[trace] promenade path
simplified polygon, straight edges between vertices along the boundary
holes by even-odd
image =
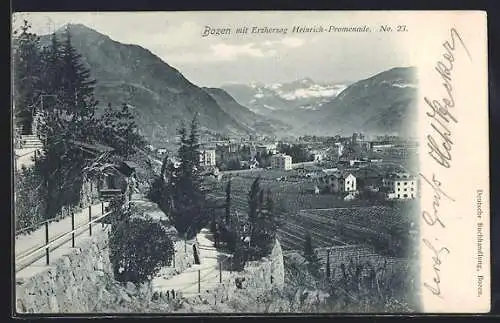
[[[185,270],[179,274],[167,279],[161,277],[155,277],[152,282],[153,290],[159,292],[171,291],[173,289],[177,292],[181,292],[183,296],[198,295],[198,271],[200,271],[200,286],[201,292],[215,288],[219,283],[220,279],[219,262],[224,262],[223,268],[228,268],[230,258],[230,254],[222,252],[213,247],[213,234],[207,229],[203,229],[197,234],[196,238],[198,243],[200,258],[200,264],[195,264]],[[226,270],[222,270],[223,279],[229,276],[230,272]]]
[[[31,276],[36,273],[47,268],[45,254],[45,249],[41,251],[33,253],[38,249],[46,245],[46,225],[42,226],[29,234],[18,234],[15,239],[14,243],[15,255],[16,278]],[[89,236],[89,226],[85,224],[89,223],[89,208],[87,207],[78,212],[75,212],[74,221],[74,228],[78,229],[75,233],[75,247],[78,247],[78,241]],[[48,224],[49,242],[61,237],[72,230],[71,216],[67,216],[57,221],[53,221]],[[50,247],[49,265],[54,262],[61,256],[69,253],[72,245],[72,236],[69,234]],[[91,216],[92,220],[102,215],[102,203],[91,205]],[[92,225],[92,235],[101,233],[105,230],[99,222]],[[105,202],[104,207],[109,203]]]

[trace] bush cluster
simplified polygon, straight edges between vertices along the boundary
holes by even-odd
[[[130,218],[126,215],[120,216],[123,221],[118,221],[112,224],[112,228],[109,234],[110,260],[113,266],[114,276],[116,280],[123,282],[129,281],[135,283],[141,283],[151,280],[159,271],[163,266],[170,266],[174,255],[174,247],[173,243],[161,225],[149,218]]]
[[[45,220],[44,216],[47,205],[46,206],[47,192],[44,185],[42,185],[42,179],[35,170],[23,168],[21,171],[16,173],[15,194],[15,224],[16,232],[22,229],[24,233],[28,233],[37,228],[37,224]]]

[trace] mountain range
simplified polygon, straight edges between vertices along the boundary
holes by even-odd
[[[319,106],[333,98],[347,87],[343,84],[315,83],[310,77],[301,79],[286,83],[282,83],[264,84],[255,82],[248,85],[242,84],[231,84],[223,85],[222,88],[229,92],[234,98],[254,112],[266,115],[276,111],[311,110],[317,110]]]
[[[340,134],[348,135],[359,131],[369,133],[374,135],[391,133],[405,135],[412,135],[415,130],[412,120],[416,120],[416,72],[414,67],[402,67],[384,71],[367,79],[350,84],[332,83],[316,83],[309,78],[302,79],[288,83],[278,83],[267,85],[256,83],[247,85],[239,84],[230,84],[222,87],[242,104],[255,112],[271,118],[285,122],[291,125],[297,134],[333,135]]]
[[[265,131],[259,122],[266,122],[266,118],[245,109],[246,123],[238,121],[240,110],[227,108],[223,109],[220,105],[231,104],[223,99],[217,100],[211,95],[211,91],[198,87],[189,81],[176,69],[170,66],[148,50],[137,45],[123,44],[113,40],[109,37],[80,24],[69,24],[72,39],[72,43],[76,50],[80,53],[85,64],[90,68],[92,77],[96,79],[95,95],[103,107],[109,103],[116,106],[126,103],[132,110],[141,131],[151,143],[160,144],[174,136],[181,122],[188,123],[197,113],[202,135],[213,135],[217,133],[235,136],[241,136],[257,133],[252,127],[255,122],[260,131]],[[56,34],[61,34],[64,30],[59,30]],[[50,37],[46,36],[43,40],[47,41]],[[268,134],[273,132],[269,129]]]
[[[353,84],[348,87],[337,96],[320,107],[317,119],[309,123],[306,128],[313,133],[344,134],[351,134],[355,131],[376,135],[394,134],[407,137],[414,136],[417,129],[417,87],[416,68],[408,67],[404,68],[394,68]]]
[[[92,29],[80,24],[69,24],[73,46],[82,56],[82,60],[91,70],[91,76],[97,80],[95,94],[102,107],[110,103],[115,106],[127,103],[135,116],[140,130],[153,145],[160,145],[174,137],[180,124],[189,122],[197,114],[202,135],[209,136],[220,134],[232,136],[265,135],[287,136],[307,133],[322,134],[350,133],[357,131],[388,133],[407,131],[405,122],[414,110],[415,81],[413,68],[398,68],[383,72],[371,78],[351,84],[317,83],[308,77],[288,83],[262,84],[230,84],[217,88],[200,87],[190,82],[176,69],[146,49],[140,46],[120,43]],[[50,36],[41,36],[42,42],[47,42]],[[62,29],[56,33],[62,34]]]

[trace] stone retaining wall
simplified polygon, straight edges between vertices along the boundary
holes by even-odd
[[[254,292],[259,293],[273,289],[279,289],[283,288],[285,281],[284,266],[282,249],[278,240],[277,239],[270,255],[258,261],[253,261],[246,263],[243,271],[239,272],[233,272],[222,279],[224,283],[215,290],[216,298],[230,300],[238,290],[256,291]],[[242,280],[241,289],[237,288],[236,280]]]
[[[79,242],[79,247],[73,249],[66,255],[60,257],[47,269],[25,280],[16,282],[16,308],[18,313],[73,313],[92,312],[101,298],[106,296],[103,289],[99,287],[102,281],[112,276],[112,268],[109,258],[108,239],[106,231],[98,231],[90,238],[82,238]]]

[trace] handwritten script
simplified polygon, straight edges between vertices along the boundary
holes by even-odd
[[[424,283],[424,285],[427,289],[431,291],[432,294],[442,298],[441,295],[440,285],[441,281],[440,276],[440,266],[442,262],[442,258],[443,254],[449,254],[450,252],[447,247],[442,247],[438,249],[428,240],[424,238],[423,242],[427,248],[429,248],[432,252],[433,267],[434,276],[432,280],[433,282],[432,284]]]
[[[453,82],[454,71],[456,70],[457,58],[459,51],[465,52],[470,61],[472,60],[468,49],[459,33],[455,28],[450,28],[450,38],[442,44],[444,51],[440,60],[436,62],[434,70],[437,72],[441,80],[445,95],[439,99],[430,99],[425,95],[424,100],[430,110],[426,112],[426,116],[429,120],[432,132],[426,136],[428,150],[428,155],[437,163],[438,167],[448,169],[452,167],[452,150],[454,143],[453,141],[452,124],[458,124],[456,114],[453,110],[456,106],[455,96]],[[453,203],[455,200],[450,195],[446,193],[441,181],[434,172],[431,176],[427,177],[423,174],[420,175],[424,182],[433,190],[432,211],[423,210],[421,215],[425,223],[430,226],[437,226],[443,229],[447,227],[440,212],[440,207],[443,199]],[[437,248],[431,243],[429,239],[423,238],[422,241],[426,247],[432,251],[432,267],[433,275],[431,283],[424,282],[424,287],[436,296],[442,298],[440,285],[441,279],[440,267],[443,261],[442,256],[450,253],[449,247],[443,246]],[[433,241],[439,241],[435,237]]]
[[[427,135],[427,145],[430,149],[429,154],[438,164],[446,168],[450,168],[452,158],[451,153],[453,142],[451,138],[452,134],[449,123],[459,123],[451,110],[455,107],[455,102],[453,90],[453,71],[455,67],[455,52],[460,49],[456,46],[460,44],[462,48],[466,53],[470,60],[471,58],[470,54],[465,44],[457,30],[453,28],[450,31],[451,39],[443,43],[443,47],[445,51],[443,55],[444,60],[441,60],[436,63],[435,69],[443,81],[442,85],[446,91],[447,95],[440,100],[434,100],[424,97],[426,103],[432,110],[426,113],[427,117],[431,119],[431,126],[435,133]]]

